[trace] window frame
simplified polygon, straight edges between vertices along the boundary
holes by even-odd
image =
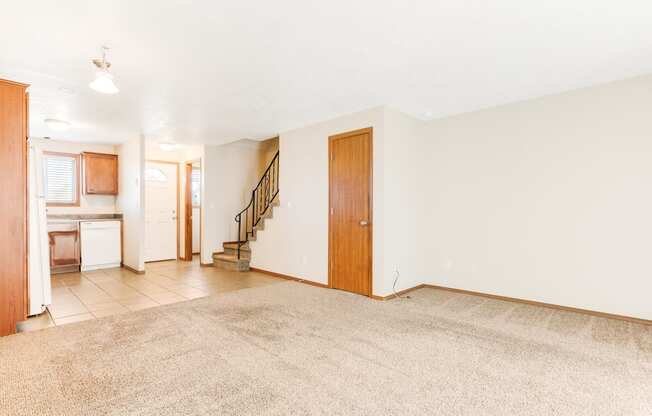
[[[191,204],[192,208],[201,208],[201,168],[199,167],[191,166],[191,181],[190,179],[191,187]],[[199,186],[199,192],[198,190],[199,196],[199,204],[195,205],[194,202],[193,194],[192,189],[192,182],[193,184],[192,178],[192,174],[195,170],[199,171],[199,181],[197,182]]]
[[[167,175],[159,168],[155,167],[145,167],[144,174],[144,181],[147,182],[147,181],[152,182],[166,182],[168,179]],[[163,179],[164,180],[158,179],[154,179],[147,173],[152,171],[156,171],[159,172]]]
[[[75,187],[74,197],[76,198],[71,202],[48,202],[47,197],[47,189],[44,189],[46,207],[80,207],[81,172],[81,154],[77,153],[69,153],[49,151],[43,151],[44,159],[44,163],[48,163],[45,159],[49,156],[56,156],[74,158],[76,168],[74,171],[75,177],[72,179]],[[47,183],[47,179],[45,178],[44,184]],[[47,174],[45,168],[43,172]]]

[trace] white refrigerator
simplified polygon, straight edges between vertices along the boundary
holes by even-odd
[[[46,307],[51,304],[50,257],[47,227],[46,206],[44,190],[43,155],[41,148],[29,140],[28,173],[29,197],[28,201],[29,211],[28,238],[29,236],[28,260],[29,306],[29,316],[36,315],[43,313]]]

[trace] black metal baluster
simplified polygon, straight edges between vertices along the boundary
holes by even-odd
[[[238,232],[237,251],[237,258],[240,259],[240,241],[241,235],[241,214],[238,214],[237,218],[238,226]]]
[[[269,173],[267,173],[265,177],[265,209],[266,211],[269,205]]]
[[[256,187],[253,189],[251,198],[246,208],[236,215],[235,220],[238,224],[237,256],[239,260],[241,256],[241,247],[249,241],[249,236],[253,237],[256,233],[254,228],[259,223],[262,216],[267,210],[272,201],[279,191],[279,152],[277,152],[260,179]],[[244,237],[242,234],[242,213],[245,213],[245,218]],[[249,210],[251,210],[251,232],[249,229]]]

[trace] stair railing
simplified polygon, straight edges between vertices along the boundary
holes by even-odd
[[[248,242],[251,237],[255,236],[256,228],[262,217],[267,211],[279,191],[279,154],[278,150],[274,157],[261,177],[257,185],[252,192],[249,204],[235,216],[235,220],[238,225],[237,252],[237,258],[240,259],[240,250],[242,246]]]

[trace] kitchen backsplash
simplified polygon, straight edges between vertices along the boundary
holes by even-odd
[[[80,196],[80,207],[47,207],[47,214],[75,214],[112,213],[116,212],[116,199],[114,196],[106,195],[84,195],[83,192]]]

